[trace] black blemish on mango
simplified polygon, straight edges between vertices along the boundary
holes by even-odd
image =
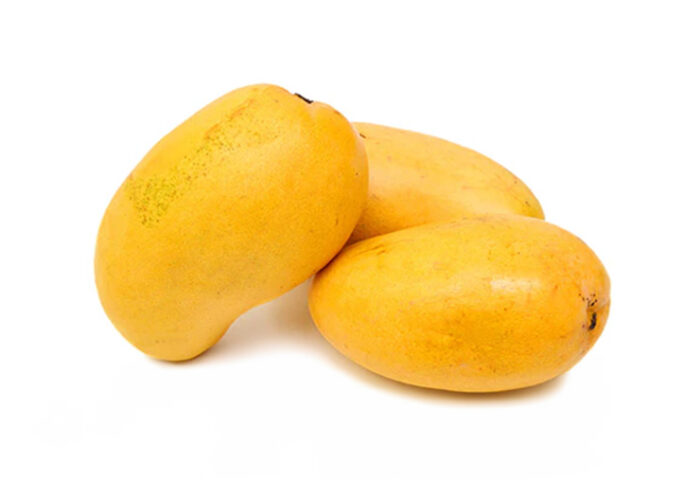
[[[591,316],[590,323],[588,329],[589,331],[594,329],[596,327],[597,323],[597,313],[595,312],[593,312]]]
[[[294,93],[294,95],[305,101],[305,102],[310,104],[313,103],[313,100],[311,100],[298,93]]]

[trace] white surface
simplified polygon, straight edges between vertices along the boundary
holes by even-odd
[[[35,478],[202,479],[235,478],[624,478],[646,474],[658,478],[698,478],[698,335],[698,163],[700,159],[700,19],[695,2],[490,2],[469,6],[432,0],[418,7],[409,2],[279,2],[197,3],[197,7],[121,2],[107,8],[98,2],[4,2],[0,8],[2,173],[0,177],[2,324],[0,420],[0,478]],[[334,105],[350,119],[376,122],[431,133],[477,149],[510,168],[536,192],[550,220],[583,237],[605,262],[613,282],[613,307],[606,331],[591,353],[566,376],[539,388],[497,395],[446,394],[401,386],[363,371],[331,350],[307,317],[303,287],[244,316],[209,353],[190,363],[174,365],[147,359],[119,336],[100,308],[92,278],[93,244],[102,212],[122,179],[160,137],[203,105],[231,89],[262,80]]]

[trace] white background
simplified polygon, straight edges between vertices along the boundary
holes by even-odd
[[[700,17],[696,2],[540,2],[354,2],[190,2],[115,2],[109,7],[98,2],[3,2],[0,11],[0,102],[1,316],[0,478],[140,479],[299,478],[629,478],[641,475],[673,479],[698,478],[698,341],[700,337],[698,231],[700,136]],[[210,352],[187,364],[170,364],[148,359],[121,338],[101,310],[93,283],[92,258],[97,226],[111,195],[140,158],[163,135],[203,105],[230,90],[254,82],[271,82],[333,105],[352,120],[377,122],[437,135],[484,152],[519,175],[538,195],[549,220],[583,237],[607,265],[613,284],[613,306],[606,331],[590,354],[568,374],[541,387],[501,394],[478,395],[439,393],[400,385],[365,372],[335,352],[317,333],[306,312],[304,286],[241,317]]]

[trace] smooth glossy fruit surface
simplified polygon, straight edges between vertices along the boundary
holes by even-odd
[[[484,392],[514,389],[538,384],[561,374],[578,362],[598,338],[605,325],[610,305],[610,283],[604,267],[594,253],[579,238],[545,221],[522,216],[498,215],[420,226],[372,238],[346,247],[314,280],[309,299],[311,314],[320,332],[343,354],[365,368],[398,381],[418,386],[465,392]]]
[[[240,314],[293,288],[322,268],[346,242],[365,204],[367,193],[367,166],[364,146],[349,122],[334,109],[320,102],[311,102],[273,85],[255,85],[232,91],[202,109],[159,141],[125,180],[108,206],[99,230],[95,260],[95,277],[102,305],[117,329],[134,345],[151,356],[169,360],[182,360],[194,357],[212,346]]]
[[[364,139],[367,151],[370,171],[370,182],[368,203],[351,237],[352,242],[410,227],[433,222],[454,220],[468,216],[504,213],[518,214],[543,219],[544,214],[538,201],[526,185],[514,175],[496,162],[472,150],[436,137],[400,129],[366,123],[353,123]]]

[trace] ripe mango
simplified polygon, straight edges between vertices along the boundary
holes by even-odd
[[[368,203],[350,239],[351,243],[367,238],[426,223],[454,220],[464,217],[494,213],[510,213],[544,219],[544,214],[538,201],[526,185],[514,175],[496,162],[472,150],[438,138],[410,131],[367,123],[353,123],[364,139],[370,168],[370,182]]]
[[[135,168],[115,194],[104,215],[98,234],[95,258],[95,276],[101,302],[109,318],[126,339],[147,354],[160,359],[183,360],[197,356],[215,343],[240,314],[293,288],[322,268],[346,242],[366,202],[368,175],[365,149],[352,126],[341,114],[326,104],[309,101],[273,85],[255,85],[232,91],[202,109],[160,140]]]
[[[565,372],[581,359],[599,337],[605,325],[610,305],[610,282],[605,269],[594,253],[579,238],[543,220],[513,215],[493,215],[415,227],[361,241],[347,247],[316,276],[309,294],[309,306],[313,319],[323,336],[344,355],[369,370],[400,382],[430,388],[468,392],[488,392],[521,388],[544,382]]]

